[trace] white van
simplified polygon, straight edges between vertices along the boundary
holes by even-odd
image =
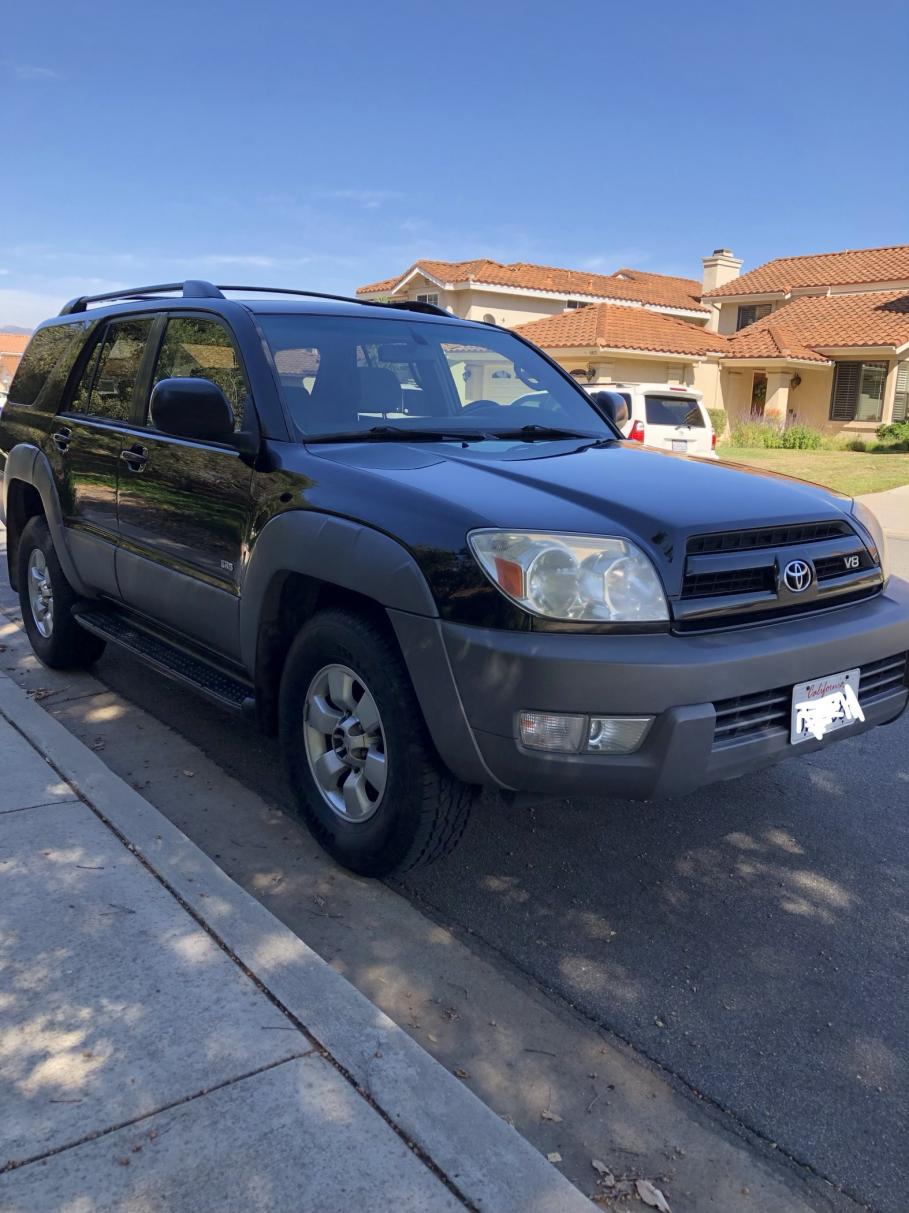
[[[702,402],[702,394],[690,388],[657,383],[599,383],[588,387],[589,392],[608,390],[618,392],[627,403],[629,416],[621,428],[626,438],[657,448],[692,455],[715,458],[716,437],[708,414]]]

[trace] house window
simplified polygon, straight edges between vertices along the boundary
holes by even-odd
[[[903,362],[898,365],[892,420],[894,422],[904,422],[909,420],[909,362]]]
[[[883,402],[888,366],[886,361],[874,362],[836,362],[835,368],[830,411],[830,419],[836,421],[851,421],[880,422],[882,418]]]
[[[428,304],[435,306],[439,306],[439,297],[438,293],[430,293],[428,294],[418,294],[416,297],[416,302]]]
[[[566,301],[566,310],[576,310],[588,306],[588,301],[582,300],[572,300],[570,299]]]
[[[742,305],[738,307],[736,329],[737,332],[746,327],[767,316],[771,313],[771,304],[756,304],[754,305]]]

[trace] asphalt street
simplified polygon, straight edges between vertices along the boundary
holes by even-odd
[[[904,1213],[909,1182],[909,999],[909,719],[749,777],[650,806],[606,799],[551,803],[530,809],[482,801],[457,853],[394,887],[480,948],[493,952],[667,1069],[690,1089],[784,1152],[879,1213]],[[225,770],[276,803],[288,803],[272,741],[258,740],[243,752],[219,712],[110,649],[95,669],[97,677],[205,750]],[[909,577],[909,541],[894,543],[894,569]]]

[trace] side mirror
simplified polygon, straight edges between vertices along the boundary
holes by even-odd
[[[231,444],[234,438],[235,413],[220,387],[206,378],[165,378],[156,384],[151,394],[150,415],[152,424],[163,433],[184,438]]]
[[[618,427],[627,422],[629,414],[627,404],[624,398],[620,393],[608,390],[602,390],[592,394],[592,398],[601,412]]]

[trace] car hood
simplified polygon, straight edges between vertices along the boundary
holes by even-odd
[[[688,535],[842,517],[851,499],[814,485],[769,472],[654,450],[636,444],[614,441],[596,445],[572,440],[536,442],[346,444],[310,448],[311,452],[394,483],[404,494],[410,509],[431,509],[435,501],[462,527],[482,526],[630,536],[671,562],[679,541]]]

